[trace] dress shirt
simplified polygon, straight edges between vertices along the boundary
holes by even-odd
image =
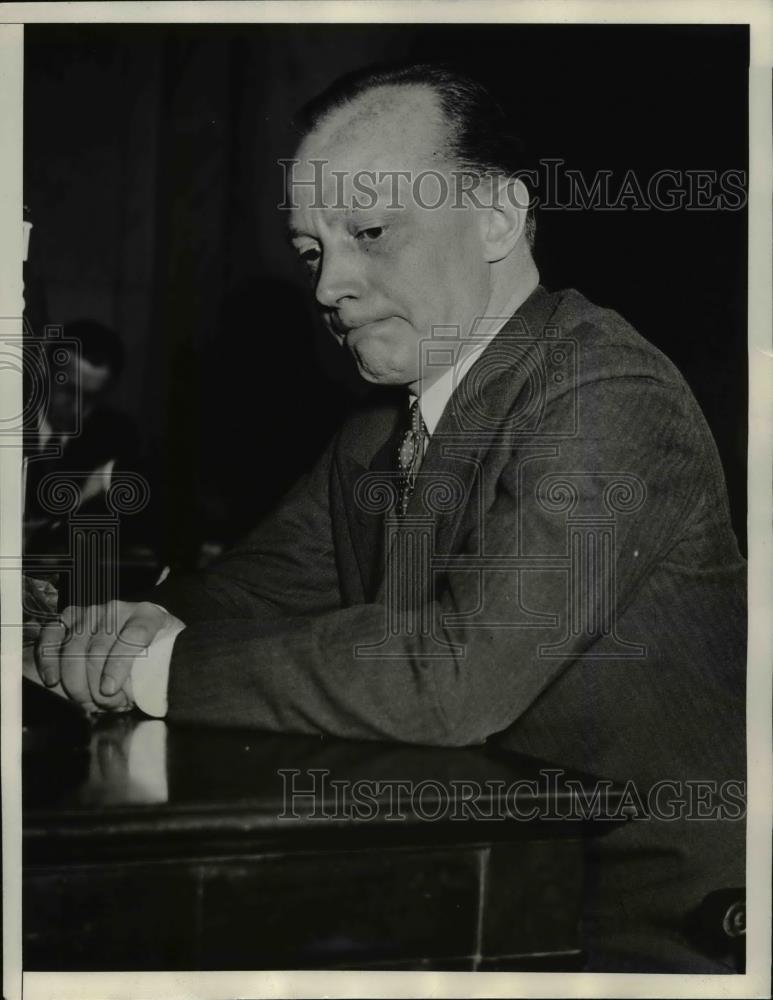
[[[528,291],[518,290],[501,310],[501,316],[485,318],[478,323],[470,339],[460,342],[455,362],[418,396],[409,393],[408,406],[418,397],[423,420],[426,426],[425,449],[455,389],[484,350],[509,319],[536,287],[537,281]],[[185,627],[185,623],[170,615],[170,621],[158,634],[148,648],[147,654],[136,658],[132,667],[132,684],[135,704],[146,714],[155,717],[165,717],[167,710],[168,677],[175,638]]]
[[[521,290],[514,294],[503,308],[500,317],[485,318],[480,321],[469,340],[460,341],[455,363],[450,367],[419,395],[419,403],[427,433],[425,441],[425,449],[439,422],[445,408],[454,391],[472,366],[491,341],[534,289],[536,283],[525,293]],[[417,398],[415,394],[409,394],[409,406]]]
[[[101,494],[105,494],[109,491],[116,462],[116,458],[112,458],[90,471],[88,477],[78,484],[80,495],[79,503],[83,504]],[[70,439],[71,435],[64,433],[55,434],[53,429],[45,416],[38,421],[38,434],[37,451],[42,454],[50,447],[54,458],[61,456]],[[26,501],[26,486],[29,455],[25,455],[23,467],[23,486]],[[68,472],[62,471],[62,475],[66,476]]]

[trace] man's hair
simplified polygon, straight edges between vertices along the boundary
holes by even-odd
[[[464,170],[487,176],[514,176],[524,170],[527,160],[525,145],[507,113],[487,88],[480,82],[456,70],[441,64],[412,63],[368,68],[344,75],[302,108],[297,121],[303,136],[308,135],[331,114],[366,93],[383,87],[404,86],[422,86],[430,88],[437,95],[446,125],[446,155]],[[527,212],[525,231],[529,247],[533,246],[536,228],[532,207]]]
[[[118,379],[123,369],[125,361],[124,347],[120,337],[113,329],[97,321],[85,319],[80,319],[64,325],[63,333],[65,338],[76,340],[80,345],[81,358],[98,367],[108,367],[112,380]]]

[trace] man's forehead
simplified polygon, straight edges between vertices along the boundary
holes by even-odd
[[[302,142],[297,153],[299,174],[313,171],[311,160],[326,160],[332,170],[397,170],[429,165],[442,156],[445,132],[442,113],[437,95],[427,86],[389,85],[369,91],[327,116]]]

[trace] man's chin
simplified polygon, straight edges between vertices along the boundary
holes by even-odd
[[[368,383],[388,386],[407,385],[417,379],[416,367],[415,363],[402,365],[395,364],[394,356],[387,359],[379,354],[375,355],[371,353],[354,350],[353,354],[360,376]]]
[[[409,385],[414,379],[410,375],[403,372],[391,371],[387,372],[381,371],[375,371],[358,364],[358,368],[361,378],[370,384],[388,386]]]
[[[404,370],[388,369],[362,363],[358,358],[357,365],[360,376],[367,382],[376,385],[390,386],[407,385],[414,381],[417,376]]]

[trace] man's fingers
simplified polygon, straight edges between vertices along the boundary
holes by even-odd
[[[91,698],[99,708],[111,710],[119,710],[129,707],[129,699],[123,690],[119,689],[115,695],[107,697],[101,693],[101,683],[107,657],[116,637],[110,636],[108,646],[91,646],[86,657],[86,678]]]
[[[100,686],[100,695],[109,697],[121,691],[130,675],[133,662],[137,656],[143,654],[165,622],[165,613],[160,609],[152,605],[144,603],[138,605],[121,630],[120,634],[110,651],[102,675]]]
[[[85,609],[83,606],[78,606],[68,605],[62,612],[60,616],[61,620],[67,629],[71,629],[76,625]]]
[[[105,606],[98,630],[91,636],[86,659],[86,676],[93,701],[104,708],[117,709],[126,707],[127,699],[119,688],[114,696],[105,696],[100,689],[103,672],[109,655],[117,639],[123,621],[127,614],[126,607],[115,600]]]
[[[163,610],[149,603],[133,604],[114,601],[107,604],[85,608],[69,607],[63,612],[60,621],[46,626],[42,631],[36,647],[36,661],[40,675],[46,685],[53,687],[60,683],[68,697],[82,704],[115,710],[132,707],[130,676],[133,663],[137,655],[143,655],[168,618]]]
[[[71,623],[66,641],[62,645],[60,651],[60,671],[62,684],[69,698],[81,703],[91,702],[92,698],[87,675],[87,658],[89,647],[94,637],[99,631],[105,607],[97,605],[79,609],[79,614],[72,616]]]
[[[61,620],[45,625],[41,630],[35,650],[35,656],[37,665],[41,678],[46,686],[53,687],[60,682],[60,655],[61,647],[67,637],[68,630],[64,615],[62,615]],[[71,616],[67,616],[69,621]]]
[[[90,632],[83,662],[85,679],[93,702],[100,708],[115,711],[125,710],[131,707],[130,699],[122,689],[121,676],[114,694],[108,695],[101,691],[101,683],[109,657],[117,640],[122,627],[132,614],[134,606],[118,601],[112,601],[105,605],[90,609],[84,631]],[[128,673],[131,668],[131,659],[125,666]]]

